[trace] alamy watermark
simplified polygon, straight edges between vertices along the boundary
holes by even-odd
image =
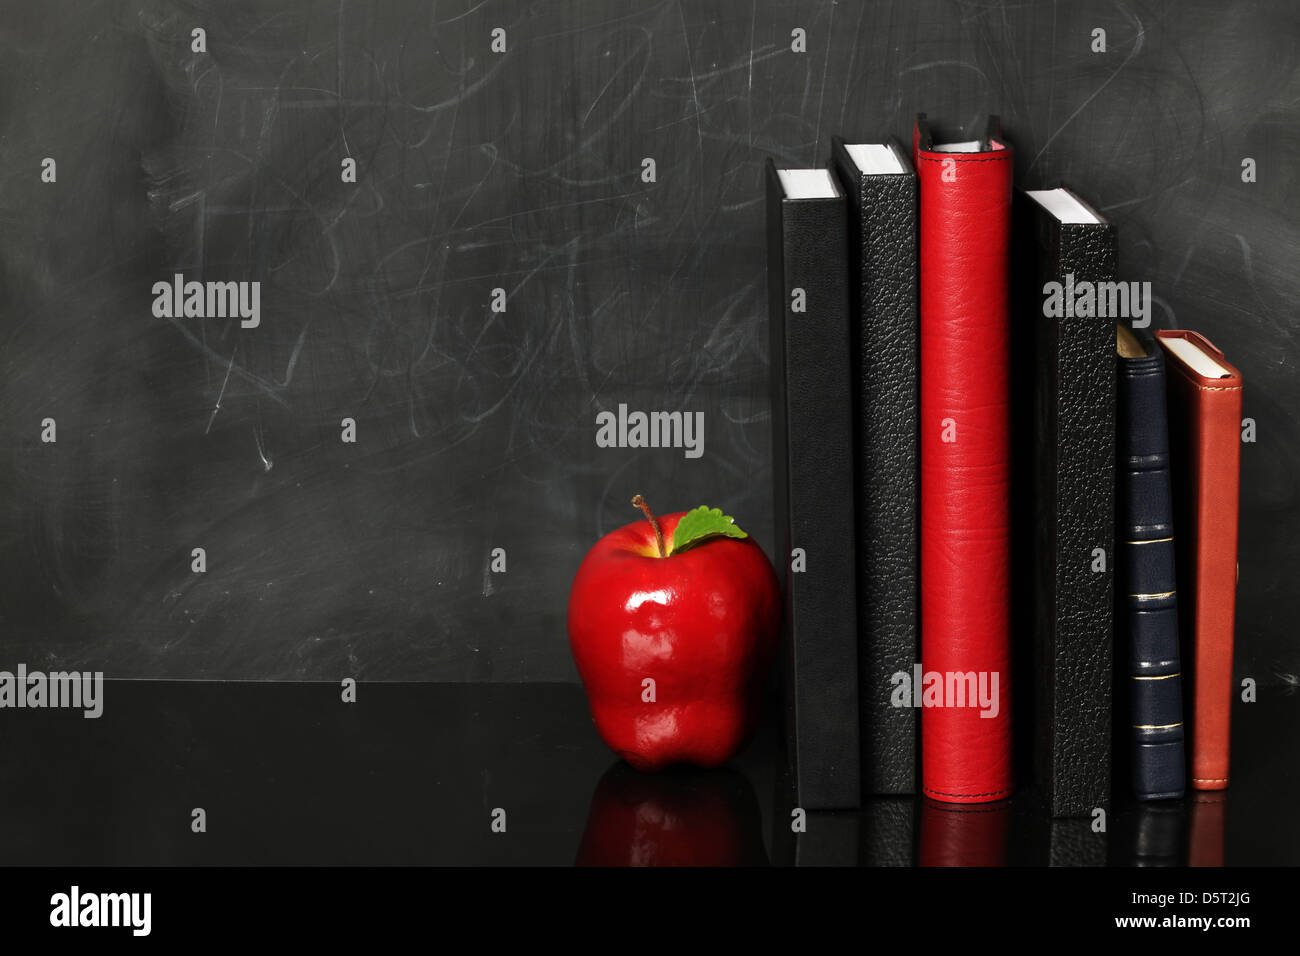
[[[893,707],[912,707],[979,708],[981,718],[996,718],[1000,712],[999,693],[999,671],[942,672],[934,671],[923,672],[921,664],[916,663],[912,672],[898,671],[891,675],[890,684],[894,686],[890,700]]]
[[[242,328],[256,328],[260,323],[260,281],[185,281],[182,273],[175,273],[172,282],[160,281],[153,284],[152,291],[154,298],[152,313],[157,318],[240,318]]]
[[[105,893],[82,892],[79,886],[72,885],[68,893],[57,893],[51,896],[50,926],[58,928],[97,927],[130,927],[134,936],[148,936],[151,931],[151,892]]]
[[[15,672],[0,671],[0,708],[28,709],[57,708],[81,709],[85,718],[96,719],[103,715],[103,672],[52,672],[28,671],[25,664],[19,663]]]
[[[620,403],[617,414],[607,410],[596,414],[596,446],[602,448],[682,448],[687,459],[699,459],[703,453],[704,412],[629,411],[626,404]]]
[[[1073,273],[1066,273],[1064,282],[1050,281],[1043,285],[1043,316],[1050,318],[1094,317],[1099,318],[1130,319],[1134,328],[1146,328],[1150,323],[1152,295],[1150,282],[1090,281],[1084,280],[1076,282]]]

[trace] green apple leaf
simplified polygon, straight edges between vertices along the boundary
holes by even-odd
[[[671,554],[721,537],[742,538],[748,537],[747,533],[736,526],[732,517],[723,515],[720,509],[700,506],[684,514],[675,527],[671,549]]]

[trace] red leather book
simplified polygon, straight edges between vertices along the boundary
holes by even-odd
[[[1233,660],[1237,559],[1240,449],[1243,382],[1240,374],[1207,339],[1193,331],[1156,331],[1156,339],[1165,351],[1175,538],[1179,594],[1181,652],[1191,716],[1189,727],[1190,781],[1195,790],[1223,790],[1229,785],[1230,708],[1234,697]]]
[[[918,116],[912,144],[919,185],[920,337],[920,589],[922,670],[943,680],[943,693],[936,706],[921,695],[922,791],[935,800],[962,804],[1004,799],[1013,790],[1010,643],[1010,475],[1008,274],[1013,150],[1001,137],[995,116],[980,141],[937,145],[922,114]],[[981,691],[989,704],[970,700],[972,690]]]

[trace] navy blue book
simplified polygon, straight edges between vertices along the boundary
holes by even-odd
[[[1116,533],[1117,546],[1117,630],[1127,648],[1130,752],[1132,756],[1132,789],[1138,799],[1151,800],[1183,797],[1185,785],[1184,737],[1174,547],[1174,535],[1164,361],[1152,338],[1119,324],[1117,328]]]

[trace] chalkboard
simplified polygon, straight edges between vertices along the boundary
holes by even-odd
[[[1200,329],[1242,370],[1257,441],[1243,445],[1238,672],[1265,683],[1296,682],[1300,495],[1298,191],[1300,7],[1277,2],[705,2],[101,2],[0,3],[0,662],[105,670],[108,677],[485,681],[576,680],[563,628],[569,582],[596,537],[638,516],[628,501],[639,491],[662,513],[706,503],[725,508],[770,551],[772,537],[762,164],[823,165],[834,133],[865,141],[909,135],[913,113],[925,110],[941,133],[978,133],[986,114],[1000,114],[1022,186],[1069,183],[1119,226],[1121,279],[1150,281],[1158,303],[1154,326]],[[596,415],[626,410],[703,412],[703,449],[597,447]],[[185,282],[260,283],[257,318],[167,315],[154,288],[180,274]]]

